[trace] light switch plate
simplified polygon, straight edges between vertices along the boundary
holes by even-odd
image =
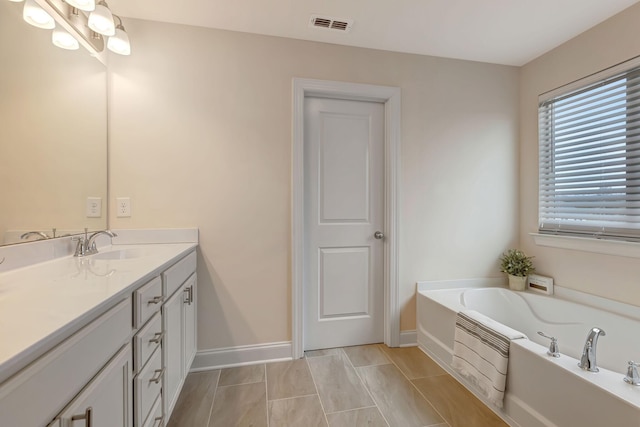
[[[86,217],[91,218],[97,218],[101,217],[102,208],[101,199],[100,197],[87,197],[86,206]]]

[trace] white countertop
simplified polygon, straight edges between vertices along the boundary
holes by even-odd
[[[114,245],[100,248],[100,254],[120,250],[129,251],[136,256],[130,259],[96,259],[94,255],[81,258],[67,256],[29,266],[0,273],[0,383],[83,327],[89,322],[129,295],[133,290],[168,267],[178,259],[196,248],[197,243],[170,243],[168,244]]]

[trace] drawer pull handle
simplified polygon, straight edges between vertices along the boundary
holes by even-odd
[[[149,380],[150,384],[152,382],[158,384],[161,380],[164,374],[165,368],[161,368],[163,369],[155,370],[154,369],[154,373],[158,374],[157,375]]]
[[[156,426],[156,425],[160,427],[163,426],[164,422],[164,416],[160,416],[162,417],[156,417],[154,420],[154,427]],[[157,425],[156,423],[157,421]]]
[[[92,427],[92,407],[88,407],[83,415],[76,415],[72,416],[71,421],[84,420],[85,420],[85,423],[86,427]]]
[[[148,301],[148,304],[158,304],[162,302],[164,298],[163,296],[156,296],[154,297]]]
[[[183,292],[187,293],[187,297],[184,303],[186,303],[190,305],[193,301],[193,285],[192,285],[187,288],[184,289]]]
[[[152,338],[148,341],[151,343],[160,343],[163,339],[165,333],[164,332],[154,333],[154,338]]]

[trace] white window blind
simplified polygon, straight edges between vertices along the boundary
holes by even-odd
[[[620,72],[620,67],[609,71],[607,77],[598,76],[572,85],[540,99],[539,114],[539,232],[544,233],[586,235],[601,238],[640,240],[640,66]]]

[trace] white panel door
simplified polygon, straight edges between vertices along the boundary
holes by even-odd
[[[307,97],[305,101],[305,298],[304,350],[308,350],[380,342],[384,340],[383,239],[374,237],[376,232],[384,232],[384,105],[380,103]]]

